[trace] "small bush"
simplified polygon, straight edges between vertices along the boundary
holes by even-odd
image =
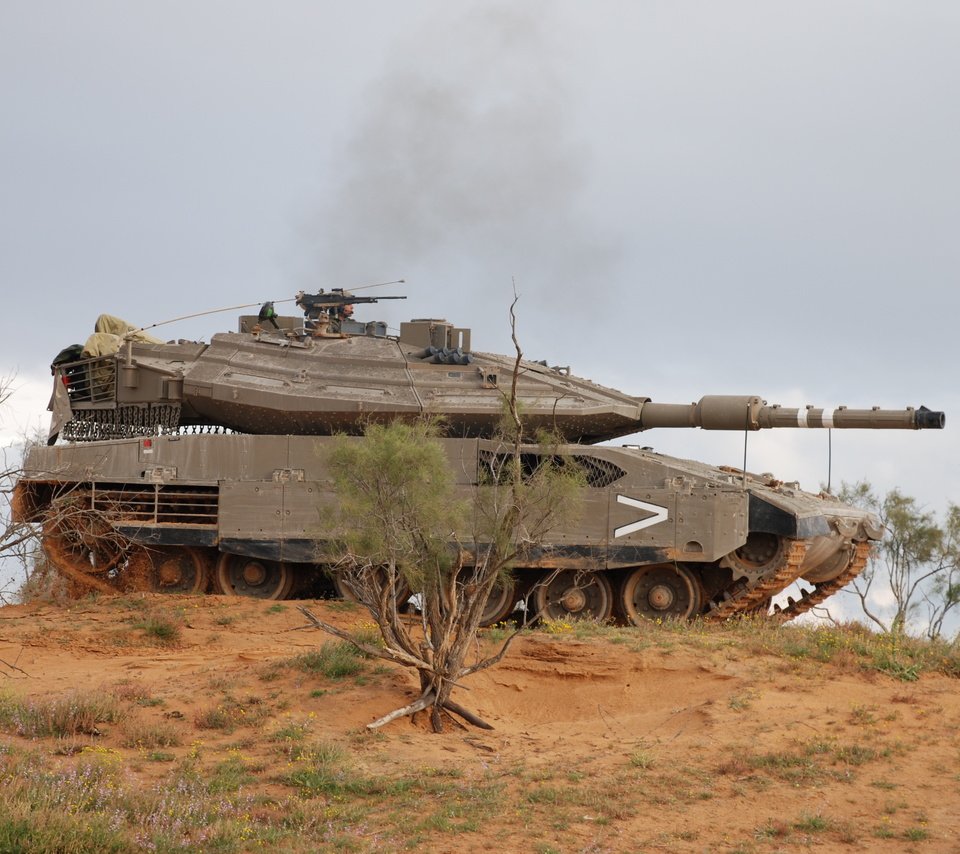
[[[309,731],[311,725],[307,722],[301,723],[291,723],[271,733],[269,737],[271,741],[289,741],[302,742]]]
[[[148,697],[149,693],[144,687],[128,680],[123,680],[113,685],[111,690],[115,697],[119,700],[127,702],[138,702]]]
[[[45,558],[40,558],[23,583],[16,592],[16,601],[25,604],[40,602],[61,605],[69,603],[75,598],[71,595],[70,583],[54,569]]]
[[[858,766],[877,759],[881,755],[876,749],[855,744],[853,745],[837,746],[833,752],[836,760],[845,764],[850,765]]]
[[[298,759],[304,752],[303,744],[310,728],[308,721],[301,723],[292,723],[277,730],[270,734],[269,739],[278,743],[278,752],[290,759]]]
[[[336,744],[327,742],[319,742],[298,752],[294,759],[296,767],[283,778],[283,782],[300,790],[303,795],[310,796],[325,793],[335,793],[352,787],[339,766],[345,754],[343,748]]]
[[[219,794],[236,792],[244,785],[254,781],[255,777],[251,774],[245,762],[238,756],[231,756],[230,758],[217,764],[214,768],[212,777],[207,784],[207,791],[211,794]]]
[[[125,713],[111,693],[82,693],[78,692],[62,697],[45,700],[22,700],[11,695],[0,695],[0,727],[25,737],[36,738],[52,736],[99,735],[98,723],[117,723],[125,718]]]
[[[182,628],[181,622],[166,616],[150,615],[146,619],[134,623],[134,628],[142,630],[148,638],[154,639],[163,644],[170,645],[178,644],[181,640]]]
[[[795,829],[806,832],[819,832],[824,831],[830,828],[832,824],[830,820],[820,815],[803,815],[792,825]]]
[[[757,828],[754,835],[758,839],[770,839],[783,838],[789,836],[790,832],[790,828],[785,822],[778,820],[770,819],[763,825]]]
[[[559,618],[555,619],[547,618],[543,618],[540,623],[539,629],[548,634],[568,634],[574,631],[574,620]]]
[[[357,641],[372,647],[384,648],[385,644],[379,626],[373,622],[367,622],[358,625],[354,628],[351,634]],[[357,650],[358,654],[364,658],[368,658],[367,654]]]
[[[338,680],[348,676],[356,675],[363,669],[362,654],[358,649],[351,644],[344,642],[335,643],[329,642],[323,644],[319,651],[307,653],[296,657],[290,662],[293,667],[308,673],[320,673],[332,680]]]
[[[217,706],[199,710],[196,714],[194,720],[195,726],[200,729],[221,730],[230,733],[238,726],[255,726],[261,723],[271,712],[269,707],[260,697],[251,696],[242,701],[227,697]]]
[[[157,722],[147,722],[134,718],[125,721],[121,726],[122,737],[121,742],[122,746],[130,748],[147,749],[178,746],[182,743],[182,734],[175,726],[165,721]]]
[[[231,709],[223,705],[200,710],[197,713],[194,719],[195,726],[200,729],[221,730],[232,731],[235,724],[235,715]]]

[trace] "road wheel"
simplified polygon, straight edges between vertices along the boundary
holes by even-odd
[[[613,597],[611,585],[603,573],[574,570],[561,570],[549,573],[535,588],[534,597],[536,612],[541,619],[549,620],[580,619],[607,620],[612,613]]]
[[[219,589],[226,595],[233,595],[272,600],[286,598],[293,586],[293,574],[286,563],[232,554],[224,553],[217,564],[216,579]]]
[[[703,605],[702,592],[698,581],[690,571],[682,566],[670,564],[639,567],[626,575],[620,588],[619,605],[627,621],[634,625],[639,625],[643,619],[686,619],[700,613]]]

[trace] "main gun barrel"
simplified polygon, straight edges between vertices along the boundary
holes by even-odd
[[[778,405],[769,405],[758,396],[713,395],[702,397],[698,403],[684,404],[642,403],[640,415],[640,430],[659,427],[674,428],[689,428],[698,427],[708,430],[757,430],[769,428],[942,429],[945,424],[945,413],[932,411],[922,406],[918,409],[910,407],[903,410],[887,410],[877,407],[870,409],[850,409],[843,406],[833,409],[812,408],[785,408]]]

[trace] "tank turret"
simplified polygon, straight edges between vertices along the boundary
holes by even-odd
[[[267,303],[258,315],[241,317],[238,332],[215,334],[209,344],[118,338],[116,352],[104,352],[102,346],[84,349],[85,358],[54,362],[55,388],[50,439],[94,440],[169,433],[185,427],[256,434],[323,435],[360,432],[368,421],[436,415],[451,436],[490,438],[500,422],[503,396],[513,374],[514,358],[471,350],[471,332],[440,319],[419,319],[401,324],[399,337],[387,337],[385,324],[354,321],[351,301],[370,302],[390,297],[359,297],[339,291],[296,297],[305,317],[281,317]],[[572,375],[568,369],[525,360],[519,365],[518,398],[527,427],[552,430],[571,443],[592,444],[657,427],[732,430],[797,427],[880,429],[942,428],[944,414],[925,410],[792,409],[768,405],[758,396],[708,396],[691,405],[653,403]]]

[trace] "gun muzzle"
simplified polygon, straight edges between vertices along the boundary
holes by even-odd
[[[945,426],[945,413],[931,410],[922,405],[916,412],[916,429],[943,429]]]

